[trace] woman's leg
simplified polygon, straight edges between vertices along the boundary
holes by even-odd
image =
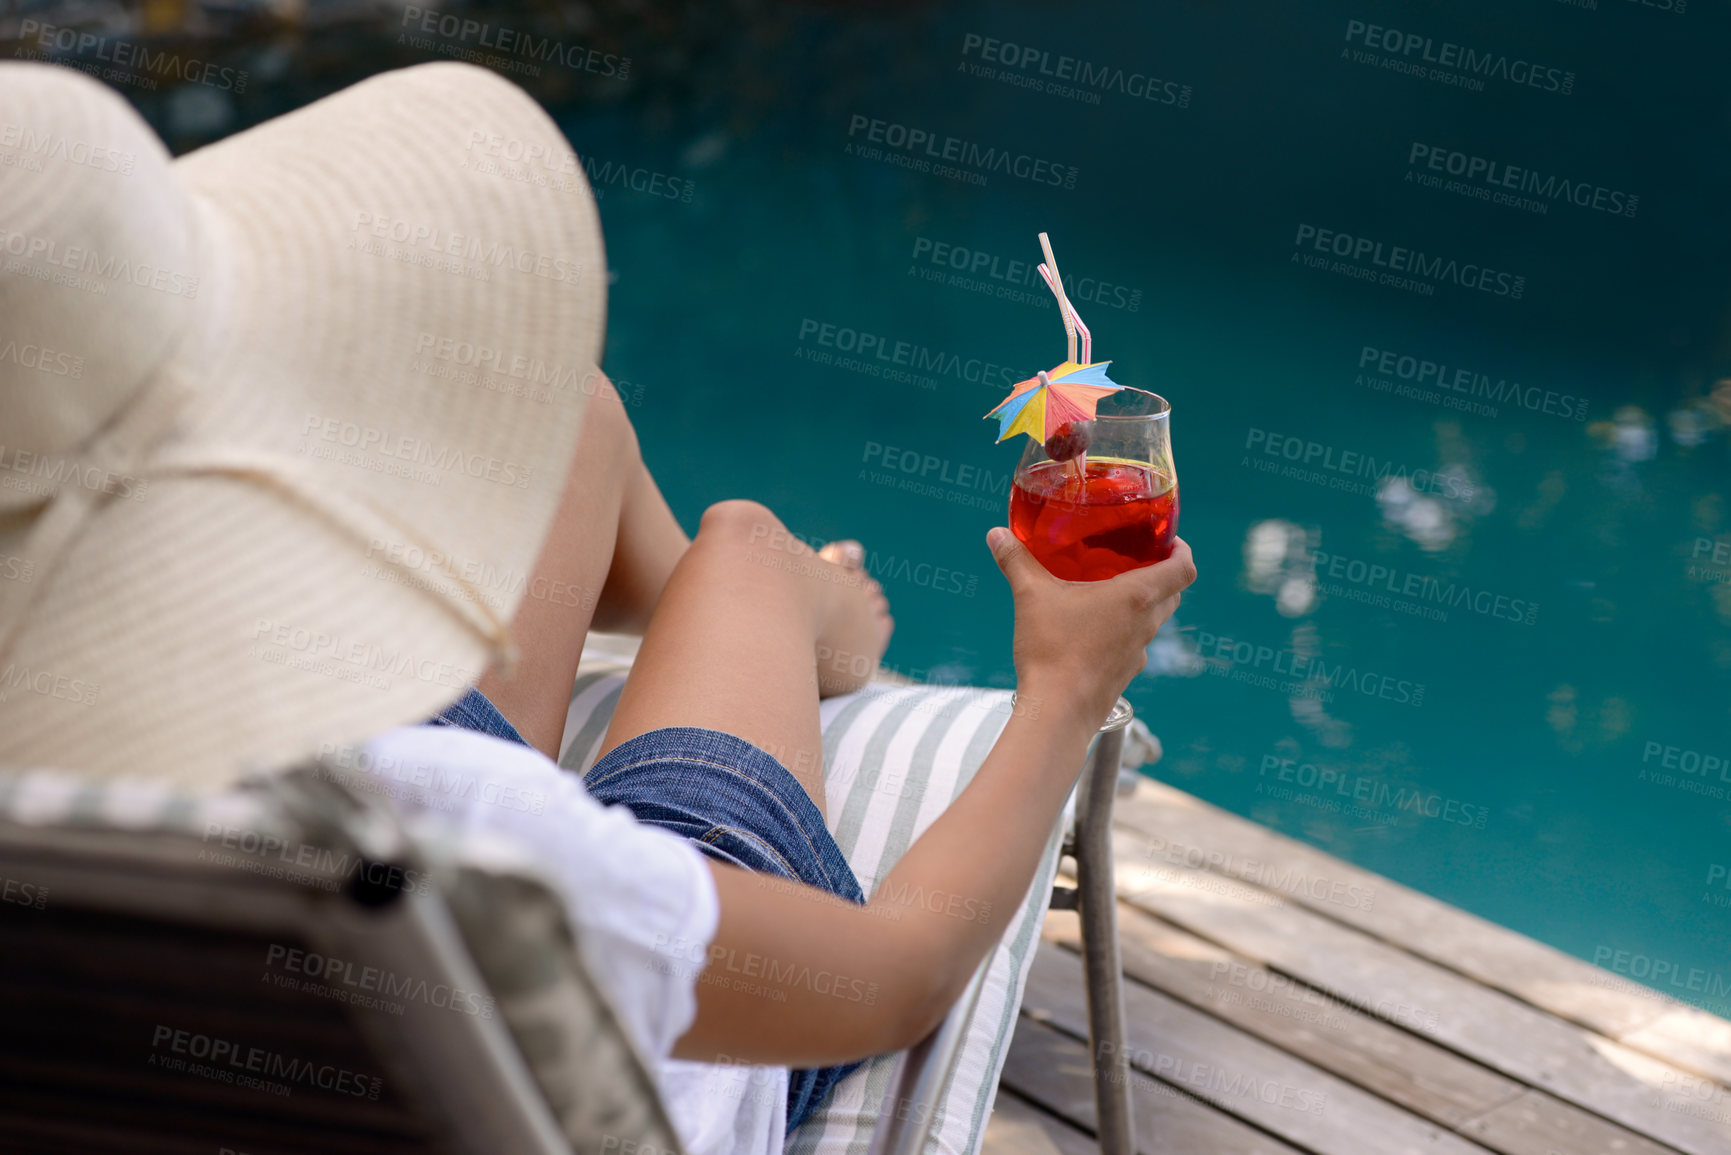
[[[826,547],[821,557],[790,534],[767,508],[750,501],[727,501],[706,510],[697,536],[668,579],[600,749],[601,755],[633,737],[661,727],[692,726],[727,732],[765,749],[797,777],[821,812],[824,808],[822,736],[818,713],[819,697],[859,688],[875,669],[894,625],[880,589],[841,548]]]
[[[640,634],[647,625],[674,566],[690,544],[641,460],[636,437],[616,392],[602,376],[602,387],[589,403],[560,505],[512,624],[520,655],[516,675],[508,680],[489,668],[477,686],[532,745],[555,759],[585,636],[591,627]]]

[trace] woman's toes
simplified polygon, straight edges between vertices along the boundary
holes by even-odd
[[[882,584],[864,569],[869,556],[864,546],[856,540],[843,539],[828,543],[816,551],[820,558],[850,572],[846,580],[833,583],[832,617],[818,641],[819,664],[818,679],[820,697],[856,691],[868,681],[887,647],[894,625]],[[822,660],[825,653],[848,657],[845,667]]]
[[[846,539],[828,543],[818,550],[819,556],[830,562],[852,569],[859,569],[863,567],[866,555],[863,545],[856,540]]]

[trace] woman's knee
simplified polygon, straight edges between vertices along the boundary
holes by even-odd
[[[619,469],[626,465],[634,465],[641,457],[636,434],[621,400],[609,384],[606,389],[594,392],[586,403],[583,415],[582,439],[577,464],[581,466],[584,456],[595,456],[598,450],[610,454],[609,468]]]
[[[706,509],[700,520],[698,540],[723,541],[753,545],[783,544],[795,540],[771,510],[760,503],[744,499],[730,499],[713,504]]]

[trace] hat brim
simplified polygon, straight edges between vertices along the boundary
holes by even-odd
[[[476,621],[510,618],[524,593],[565,484],[586,399],[594,390],[608,284],[594,200],[558,129],[524,92],[481,68],[437,63],[386,74],[176,161],[171,168],[196,209],[201,320],[164,371],[181,374],[197,390],[161,460],[183,463],[144,476],[94,513],[40,592],[0,671],[0,762],[105,774],[139,774],[209,788],[435,712],[470,686],[500,650]],[[528,181],[488,158],[500,143],[556,162]],[[223,469],[220,463],[252,460],[262,469]],[[364,511],[358,521],[332,517],[332,509]]]

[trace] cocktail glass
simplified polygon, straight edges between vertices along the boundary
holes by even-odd
[[[1058,427],[1043,444],[1031,438],[1012,479],[1009,527],[1053,576],[1072,581],[1103,580],[1165,559],[1170,556],[1179,514],[1177,479],[1170,446],[1170,404],[1157,394],[1127,387],[1100,398],[1096,420]]]

